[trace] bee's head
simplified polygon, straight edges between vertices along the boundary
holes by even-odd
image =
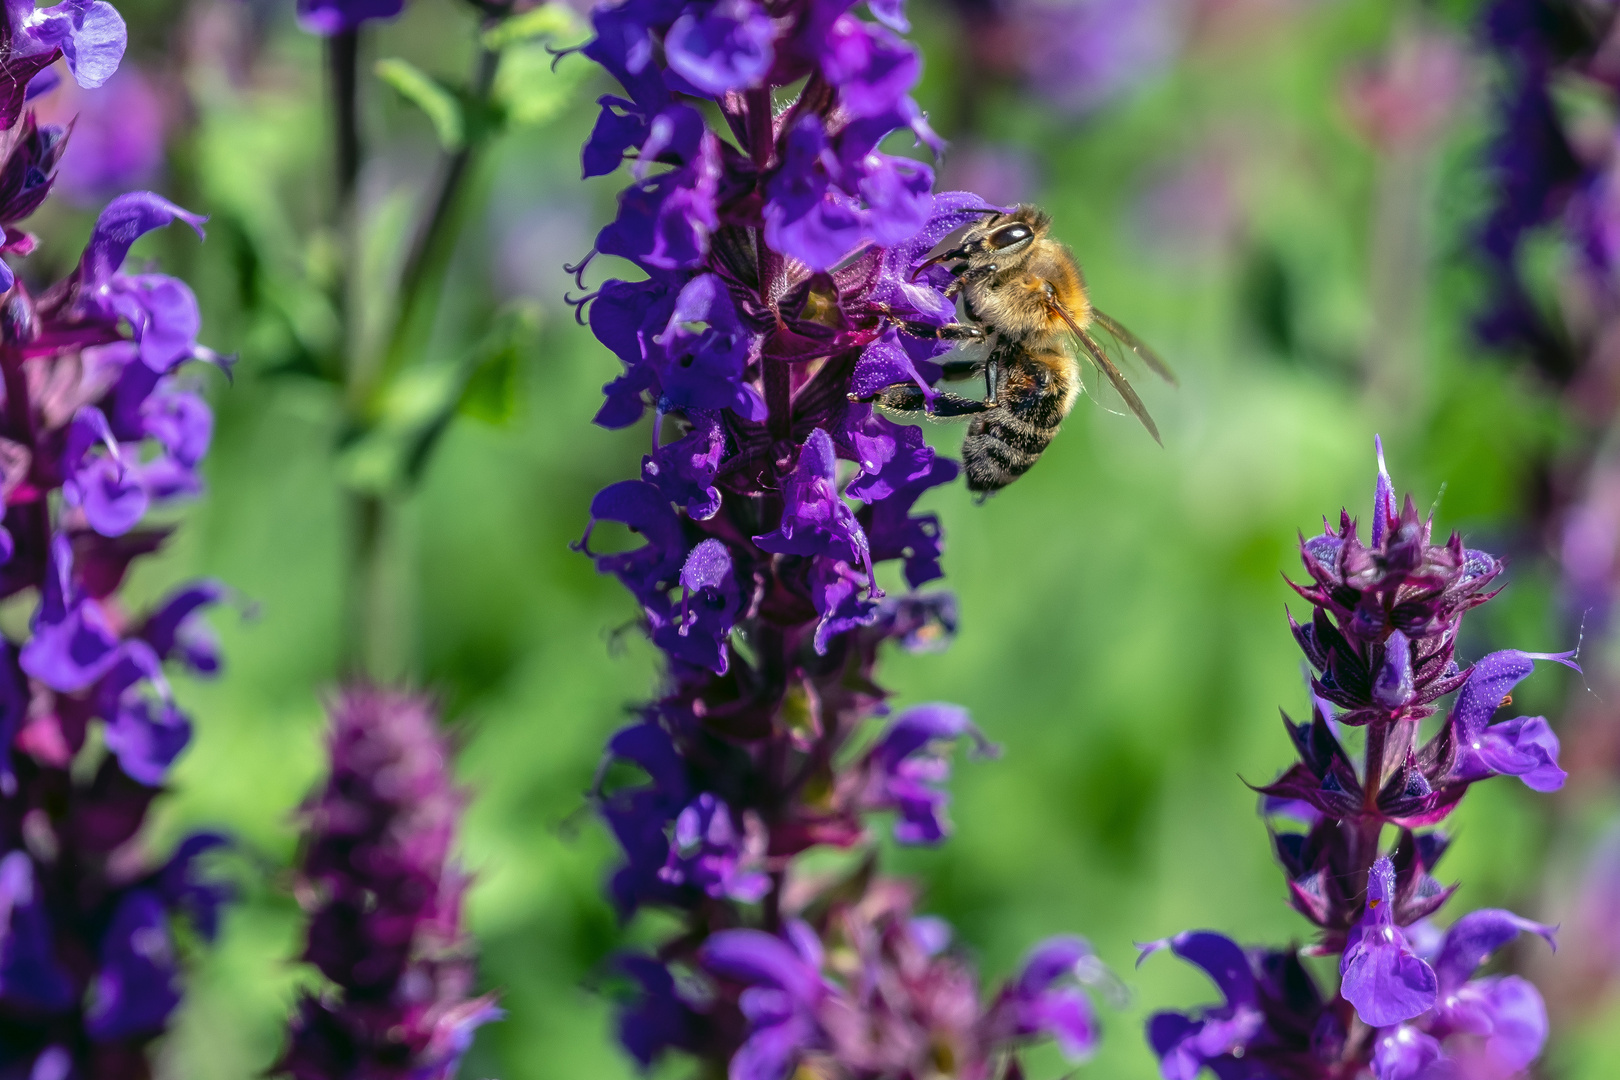
[[[958,269],[971,269],[992,264],[1005,264],[1020,257],[1048,232],[1051,218],[1044,212],[1030,205],[1020,205],[1011,212],[989,211],[989,216],[966,231],[957,245],[927,260],[915,273],[919,273],[933,265],[949,262],[964,264]]]

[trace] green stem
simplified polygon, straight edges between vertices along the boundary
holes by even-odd
[[[437,186],[416,229],[400,275],[397,308],[380,364],[348,366],[346,394],[352,427],[362,429],[369,423],[378,390],[405,364],[431,328],[422,326],[428,300],[438,296],[454,250],[467,180],[494,131],[486,121],[500,54],[479,44],[470,93],[473,113],[464,144],[443,161]],[[394,622],[402,615],[389,601],[399,590],[389,567],[389,547],[398,540],[399,506],[391,493],[354,491],[348,496],[353,541],[349,583],[351,595],[344,639],[344,667],[350,672],[381,678],[407,677],[414,666],[409,639]]]
[[[334,117],[334,162],[336,174],[337,215],[340,221],[346,215],[352,200],[362,156],[358,116],[358,65],[360,34],[359,29],[352,29],[326,38],[326,54]]]
[[[475,164],[494,132],[485,119],[501,54],[479,44],[471,90],[474,114],[464,144],[446,160],[427,214],[416,231],[400,276],[398,309],[384,358],[380,381],[386,383],[388,376],[403,366],[415,343],[425,336],[417,325],[425,297],[437,297],[454,250],[454,241],[460,221],[464,189]],[[366,397],[376,387],[365,387]]]

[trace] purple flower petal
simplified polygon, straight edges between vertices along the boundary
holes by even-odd
[[[123,896],[103,939],[101,965],[92,987],[92,1001],[86,1017],[86,1027],[92,1037],[105,1042],[160,1032],[180,999],[177,983],[177,963],[164,905],[154,891],[139,888]]]
[[[674,22],[665,36],[665,53],[670,68],[699,90],[717,97],[729,91],[757,86],[769,71],[774,60],[773,40],[775,29],[771,18],[753,0],[721,0],[701,16],[691,9]]]
[[[1434,966],[1442,993],[1449,993],[1461,986],[1492,953],[1512,941],[1523,931],[1539,935],[1556,949],[1555,929],[1523,918],[1509,911],[1498,909],[1482,909],[1465,914],[1446,933]]]
[[[88,291],[97,290],[109,282],[121,267],[133,242],[146,233],[179,220],[191,226],[201,238],[205,216],[193,214],[150,192],[134,192],[114,198],[98,217],[82,257],[78,273],[80,287]]]
[[[1362,1021],[1373,1027],[1389,1026],[1420,1015],[1434,1005],[1439,987],[1434,970],[1415,954],[1394,921],[1395,871],[1388,857],[1379,859],[1370,873],[1366,907],[1361,918],[1351,930],[1341,962],[1341,995],[1354,1006]]]
[[[1380,1033],[1374,1048],[1373,1069],[1376,1080],[1423,1080],[1429,1068],[1445,1058],[1440,1042],[1428,1034],[1403,1024]]]

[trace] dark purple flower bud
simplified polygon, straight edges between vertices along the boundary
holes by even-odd
[[[1353,1005],[1364,1022],[1375,1027],[1385,1027],[1420,1015],[1433,1006],[1439,989],[1435,971],[1417,955],[1394,920],[1395,870],[1388,857],[1376,862],[1369,876],[1366,909],[1360,921],[1351,929],[1340,966],[1342,980],[1340,994]]]
[[[1373,683],[1372,696],[1380,704],[1393,711],[1402,708],[1412,700],[1414,689],[1411,644],[1407,636],[1396,629],[1385,641],[1384,660]]]
[[[1376,486],[1375,541],[1370,549],[1359,542],[1356,523],[1343,513],[1339,529],[1301,543],[1301,558],[1314,584],[1294,588],[1316,608],[1308,625],[1293,624],[1296,638],[1318,675],[1312,684],[1317,694],[1345,710],[1338,721],[1353,725],[1429,716],[1436,699],[1458,688],[1465,679],[1453,660],[1457,628],[1464,613],[1495,595],[1485,591],[1501,570],[1501,563],[1486,553],[1465,549],[1455,534],[1445,546],[1430,544],[1431,523],[1421,521],[1409,497],[1399,515],[1392,513],[1393,489],[1380,450],[1380,470]]]
[[[451,1077],[477,1026],[500,1015],[490,997],[472,998],[473,962],[461,921],[461,898],[465,882],[450,855],[464,799],[449,777],[447,749],[431,705],[422,698],[368,688],[346,689],[331,706],[330,777],[304,807],[306,833],[301,861],[302,892],[313,909],[304,956],[338,986],[339,994],[303,996],[278,1070],[301,1080],[327,1080],[360,1074],[403,1079]]]
[[[0,138],[0,220],[8,227],[28,217],[41,205],[52,189],[53,175],[67,145],[67,128],[55,125],[39,125],[31,111],[24,116],[21,123],[8,129]],[[22,246],[8,234],[6,249],[14,250]]]

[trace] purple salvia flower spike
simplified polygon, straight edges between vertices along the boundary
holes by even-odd
[[[879,149],[896,132],[939,148],[911,93],[922,59],[895,31],[906,25],[899,0],[870,6],[875,24],[843,5],[794,0],[767,8],[754,0],[629,0],[592,12],[595,37],[580,50],[618,80],[622,93],[603,96],[581,159],[585,175],[606,175],[633,158],[614,220],[598,231],[595,252],[629,259],[642,279],[604,282],[589,298],[588,326],[619,362],[595,422],[616,429],[654,418],[639,476],[599,492],[580,548],[629,590],[667,667],[663,694],[611,742],[593,796],[624,856],[607,887],[622,917],[653,906],[675,913],[684,928],[653,957],[628,957],[619,965],[640,990],[619,1016],[620,1041],[644,1066],[677,1049],[735,1080],[780,1080],[810,1060],[854,1077],[937,1071],[925,1047],[948,1046],[961,1076],[990,1076],[1032,1038],[1052,1038],[1075,1060],[1089,1054],[1098,1036],[1087,995],[1094,958],[1031,970],[998,992],[985,993],[939,923],[918,918],[909,886],[870,872],[844,890],[799,874],[794,861],[812,847],[850,848],[870,842],[873,814],[890,813],[898,841],[929,844],[945,837],[949,753],[964,737],[989,750],[963,710],[938,703],[906,709],[868,745],[861,731],[887,710],[875,667],[885,641],[913,650],[942,647],[956,629],[955,605],[947,592],[885,596],[879,567],[895,561],[912,591],[943,576],[944,537],[937,516],[915,511],[924,492],[956,478],[959,467],[861,399],[907,381],[931,401],[949,343],[931,330],[957,320],[947,268],[922,265],[943,238],[987,213],[985,199],[962,191],[935,196],[930,166]],[[609,520],[630,527],[644,543],[625,552],[592,551],[592,529]],[[858,954],[854,963],[820,964],[825,940]],[[614,762],[641,766],[644,779],[619,785]],[[797,100],[778,111],[776,96],[797,85]],[[702,1002],[689,989],[693,975],[710,990]]]
[[[1511,689],[1545,659],[1575,667],[1571,654],[1492,653],[1466,668],[1454,658],[1463,614],[1487,600],[1502,563],[1487,553],[1464,548],[1459,536],[1437,545],[1409,497],[1398,507],[1379,444],[1372,546],[1363,544],[1348,513],[1300,546],[1309,583],[1293,586],[1314,608],[1308,621],[1288,620],[1312,671],[1312,722],[1286,725],[1300,760],[1260,792],[1276,855],[1288,875],[1291,904],[1321,931],[1312,952],[1341,955],[1338,995],[1324,995],[1300,961],[1299,950],[1245,950],[1215,934],[1184,935],[1145,945],[1142,957],[1168,947],[1205,968],[1222,988],[1226,1002],[1191,1013],[1160,1012],[1149,1020],[1147,1035],[1168,1080],[1191,1080],[1206,1068],[1224,1080],[1315,1080],[1352,1075],[1384,1080],[1519,1076],[1543,1049],[1548,1029],[1545,1007],[1533,985],[1516,976],[1475,976],[1487,956],[1527,930],[1552,941],[1552,929],[1502,910],[1467,913],[1442,934],[1427,921],[1455,892],[1433,875],[1450,842],[1442,833],[1416,831],[1446,817],[1475,782],[1500,774],[1516,775],[1535,791],[1554,790],[1563,783],[1556,736],[1540,716],[1490,723]],[[1434,702],[1455,690],[1458,698],[1435,736],[1420,745],[1417,722],[1437,711]],[[1355,764],[1340,741],[1341,725],[1365,727],[1364,760]],[[1395,828],[1394,848],[1385,854],[1378,841],[1389,825]],[[1298,809],[1298,833],[1280,819]],[[1353,1017],[1374,1031],[1359,1038]]]
[[[304,806],[305,835],[300,870],[306,892],[315,898],[303,956],[337,986],[337,993],[301,996],[277,1070],[301,1080],[326,1080],[331,1062],[352,1062],[345,1072],[451,1078],[477,1026],[500,1017],[492,996],[473,996],[474,960],[460,912],[466,883],[451,853],[464,799],[448,774],[449,755],[432,704],[421,697],[363,687],[346,689],[332,704],[328,747],[331,775]]]
[[[173,934],[176,915],[186,915],[205,939],[215,936],[229,887],[209,880],[203,865],[225,840],[209,833],[186,838],[168,863],[142,864],[138,839],[146,812],[192,737],[192,722],[176,706],[164,664],[170,657],[216,671],[220,660],[197,627],[174,626],[160,649],[140,633],[156,616],[127,607],[117,593],[134,559],[158,549],[170,530],[139,527],[150,505],[197,491],[196,469],[208,447],[212,416],[202,398],[176,385],[172,372],[181,362],[214,355],[195,343],[201,325],[190,289],[171,277],[122,273],[129,246],[142,232],[180,218],[197,227],[202,220],[147,192],[118,199],[101,215],[75,273],[34,295],[6,276],[0,344],[9,407],[0,422],[0,502],[5,503],[0,593],[39,592],[27,640],[0,651],[0,727],[7,749],[0,763],[1,818],[29,824],[0,832],[0,902],[6,934],[0,953],[0,1010],[34,1018],[7,1036],[6,1068],[35,1078],[113,1075],[106,1062],[145,1062],[148,1044],[163,1032],[180,1000],[180,959]],[[8,63],[0,81],[0,252],[25,257],[37,241],[16,226],[48,197],[68,133],[20,112],[28,93],[46,88],[39,73],[60,56],[81,86],[96,87],[112,75],[125,48],[125,26],[115,10],[98,0],[67,0],[50,8],[8,3]]]

